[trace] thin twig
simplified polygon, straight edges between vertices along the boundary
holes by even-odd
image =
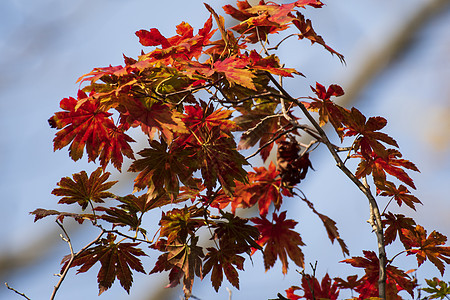
[[[390,204],[394,199],[394,196],[393,196],[386,205],[382,213],[382,215],[384,215],[387,209]]]
[[[30,298],[25,295],[25,294],[20,292],[13,288],[9,286],[7,282],[5,282],[5,286],[10,290],[14,291],[17,294],[29,300],[31,300]]]
[[[142,242],[150,244],[152,244],[152,242],[150,241],[139,238],[136,237],[138,236],[131,236],[124,234],[121,232],[117,230],[104,230],[104,233],[114,233],[121,236],[125,238],[131,239],[133,242],[136,241]]]
[[[278,50],[279,46],[287,39],[293,36],[298,36],[298,34],[291,34],[289,35],[284,38],[275,46],[267,49],[268,50]]]
[[[304,145],[305,149],[304,150],[300,156],[301,157],[303,157],[306,153],[310,152],[317,148],[318,144],[318,141],[316,140],[312,140],[308,145]],[[317,144],[316,148],[313,149],[313,150],[309,151],[310,148],[314,145]]]
[[[259,153],[265,148],[271,144],[279,138],[284,135],[297,129],[299,129],[294,127],[295,128],[288,129],[284,131],[281,132],[272,138],[262,146],[258,148],[258,150],[252,154],[244,158],[247,160],[255,156]]]
[[[352,147],[342,147],[334,146],[336,152],[344,152],[352,150]]]
[[[284,97],[280,97],[281,106],[282,110],[282,112],[285,118],[291,123],[295,122],[295,120],[288,115],[285,105]],[[279,85],[282,86],[282,76],[279,76]],[[281,66],[284,67],[284,66],[285,65]]]
[[[262,41],[259,33],[258,26],[256,26],[256,31],[259,43],[260,43],[263,50],[266,55],[268,56],[270,55],[267,50],[264,44],[265,43],[267,43],[267,38],[268,38],[266,34],[266,39],[264,43]]]
[[[95,239],[85,246],[75,254],[74,254],[71,242],[69,237],[64,228],[62,224],[57,221],[57,224],[60,226],[64,233],[66,237],[64,239],[68,244],[70,249],[71,255],[70,259],[68,263],[60,276],[60,278],[58,282],[54,287],[50,300],[53,300],[55,297],[57,292],[65,278],[74,260],[88,248],[98,241],[99,241],[105,232],[105,230],[102,230],[100,234]]]
[[[212,87],[219,83],[219,82],[223,80],[223,77],[220,78],[212,83],[200,86],[198,86],[182,90],[164,94],[158,94],[162,97],[165,98],[180,94],[187,93],[191,93],[199,90],[209,88],[207,87]]]
[[[231,300],[232,298],[232,293],[231,288],[230,290],[227,286],[226,288],[227,292],[228,290],[229,296],[228,300]]]
[[[411,250],[413,249],[406,249],[402,251],[401,251],[395,255],[388,261],[389,263],[390,265],[396,257],[406,252],[406,253]]]

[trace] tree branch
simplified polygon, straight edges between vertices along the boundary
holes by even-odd
[[[8,289],[13,291],[17,294],[25,298],[26,299],[31,300],[30,298],[25,295],[25,294],[20,292],[13,288],[9,286],[7,282],[5,282],[5,285]]]
[[[379,297],[386,300],[386,255],[383,230],[381,216],[377,203],[368,186],[357,179],[355,175],[347,168],[336,151],[335,147],[329,140],[326,134],[317,122],[312,116],[301,101],[299,101],[291,96],[274,78],[268,71],[266,74],[279,91],[297,105],[319,134],[321,138],[321,142],[324,143],[335,160],[338,168],[342,170],[345,175],[365,194],[369,202],[371,214],[373,214],[373,219],[371,216],[373,230],[376,232],[378,242],[379,262]]]
[[[65,278],[74,260],[87,249],[95,243],[100,240],[100,239],[105,232],[106,231],[102,229],[101,233],[95,239],[85,246],[75,254],[74,254],[71,242],[69,237],[63,226],[60,222],[56,221],[56,222],[61,228],[64,233],[65,237],[62,237],[64,241],[68,242],[71,257],[66,267],[63,271],[63,273],[59,275],[60,277],[59,281],[58,282],[54,287],[50,300],[54,299],[58,290]]]

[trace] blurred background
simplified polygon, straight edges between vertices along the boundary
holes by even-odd
[[[55,204],[59,200],[50,194],[60,178],[83,170],[92,171],[97,165],[88,164],[85,157],[76,163],[70,160],[66,149],[53,153],[52,140],[56,131],[48,126],[47,119],[59,109],[59,100],[77,93],[76,79],[96,67],[122,64],[122,54],[137,58],[142,48],[133,32],[141,29],[158,28],[165,37],[175,35],[175,26],[185,20],[196,29],[201,28],[209,15],[201,1],[88,0],[1,0],[0,5],[0,174],[1,207],[0,212],[0,299],[23,299],[3,286],[4,281],[32,299],[48,299],[58,278],[52,274],[59,273],[61,257],[69,253],[67,245],[59,236],[61,232],[51,217],[35,223],[29,212],[39,208],[69,210],[73,208]],[[345,56],[347,64],[343,65],[320,46],[292,39],[281,46],[278,54],[287,67],[294,67],[307,76],[285,81],[285,87],[294,97],[312,95],[308,87],[317,81],[326,86],[335,83],[343,87],[347,94],[340,100],[346,107],[355,106],[368,116],[380,115],[388,119],[388,124],[384,131],[396,139],[405,158],[416,163],[422,173],[411,174],[418,189],[413,192],[423,203],[416,212],[404,206],[397,208],[394,202],[390,207],[393,211],[411,216],[430,233],[433,229],[450,236],[450,82],[450,2],[446,0],[343,0],[327,1],[322,9],[307,8],[304,15],[312,20],[315,29],[331,47]],[[352,256],[362,256],[361,250],[376,250],[376,239],[366,221],[369,217],[367,200],[336,167],[325,147],[320,147],[311,157],[314,169],[300,187],[318,211],[334,219]],[[293,285],[300,285],[299,269],[291,262],[289,274],[282,276],[280,263],[265,273],[260,253],[245,263],[245,272],[240,272],[240,292],[225,280],[218,294],[212,289],[209,278],[195,280],[193,294],[200,299],[251,299],[269,299]],[[351,275],[362,272],[337,262],[344,259],[338,245],[330,244],[322,224],[302,201],[289,198],[283,208],[288,210],[288,217],[299,221],[297,228],[307,246],[304,250],[307,264],[318,262],[316,275],[321,278],[327,271],[331,277]],[[147,275],[135,274],[130,298],[117,282],[100,297],[110,299],[180,299],[181,289],[164,290],[168,274]],[[57,299],[95,299],[98,292],[96,275],[97,267],[91,271],[76,276],[73,268],[58,292]],[[69,220],[65,224],[76,251],[98,235],[88,224],[77,226]],[[415,274],[419,279],[437,277],[450,280],[450,270],[442,276],[431,263],[426,262]],[[415,258],[400,256],[393,263],[405,271],[418,267]],[[209,4],[221,15],[221,6],[236,3],[232,1],[209,0]],[[114,191],[124,196],[132,191],[132,184],[117,184]],[[143,260],[147,272],[151,270],[158,254],[153,252]],[[403,249],[397,244],[387,247],[389,258]],[[132,181],[135,177],[109,169],[115,179],[127,177]],[[153,220],[156,224],[161,212],[156,211]],[[233,25],[233,20],[226,18],[227,27]],[[380,208],[384,208],[386,199],[380,199]],[[135,150],[146,144],[135,143]],[[342,292],[340,298],[349,297],[348,293]],[[305,271],[311,273],[308,265]]]

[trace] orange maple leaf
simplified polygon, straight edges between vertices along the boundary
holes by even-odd
[[[418,262],[418,266],[428,259],[436,266],[442,275],[444,274],[445,268],[444,262],[450,265],[450,247],[441,246],[447,241],[447,237],[436,231],[434,231],[427,237],[425,228],[417,224],[414,230],[402,229],[405,239],[404,245],[408,251],[408,255],[412,255],[415,254]]]

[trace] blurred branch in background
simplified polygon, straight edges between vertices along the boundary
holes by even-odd
[[[347,82],[338,82],[345,88],[345,95],[338,98],[341,104],[348,105],[353,102],[364,88],[368,86],[375,77],[389,66],[389,64],[408,50],[415,34],[422,29],[439,14],[450,8],[450,1],[446,0],[425,0],[410,14],[409,18],[405,18],[398,27],[392,26],[386,29],[381,37],[367,37],[367,40],[362,40],[354,51],[355,61],[344,71],[349,74]],[[382,26],[387,24],[381,24]]]

